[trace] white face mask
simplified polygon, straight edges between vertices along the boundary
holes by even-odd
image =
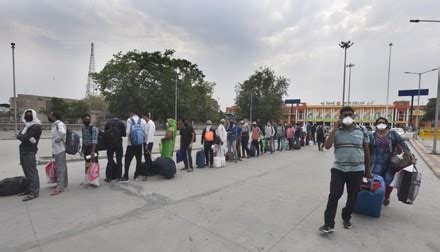
[[[379,130],[383,130],[387,128],[387,125],[383,123],[381,123],[377,125],[377,127]]]
[[[342,122],[344,122],[342,123],[348,126],[352,124],[353,124],[354,121],[352,117],[348,116],[344,118]]]

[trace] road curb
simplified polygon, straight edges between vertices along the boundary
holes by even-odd
[[[429,152],[426,148],[420,141],[412,139],[409,139],[409,141],[413,147],[423,160],[436,176],[440,179],[440,156],[435,154],[429,153]]]

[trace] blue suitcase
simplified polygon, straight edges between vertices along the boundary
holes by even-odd
[[[370,216],[379,218],[380,216],[383,204],[385,192],[385,183],[382,177],[374,174],[374,178],[369,180],[368,185],[364,184],[362,185],[360,190],[357,195],[357,200],[353,212],[354,212]]]
[[[206,163],[204,150],[201,150],[196,153],[196,164],[197,168],[203,168],[205,167],[205,163]]]

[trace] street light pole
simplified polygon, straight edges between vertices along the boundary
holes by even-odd
[[[18,126],[17,123],[17,116],[18,110],[17,112],[18,107],[18,103],[16,95],[16,91],[15,74],[15,43],[11,43],[12,53],[13,74],[13,86],[14,104],[14,133],[16,137],[17,135],[17,130]]]
[[[344,49],[344,56],[343,79],[343,89],[342,102],[342,106],[346,105],[345,104],[345,90],[346,72],[346,63],[347,49],[351,47],[353,44],[353,42],[348,41],[346,42],[342,41],[339,45],[340,47]]]
[[[390,78],[390,73],[391,59],[391,55],[393,43],[389,43],[389,56],[388,73],[387,85],[386,102],[386,107],[385,118],[389,119],[388,118],[389,110],[389,96]]]
[[[432,153],[435,154],[437,154],[437,148],[438,126],[439,128],[438,121],[438,115],[440,108],[440,69],[439,67],[438,74],[438,82],[437,91],[436,104],[435,119],[434,136]],[[413,23],[426,22],[440,22],[440,20],[425,20],[414,19],[409,21]]]
[[[350,64],[346,66],[349,68],[349,80],[348,95],[348,104],[350,104],[351,87],[351,68],[355,66],[355,64],[349,63]]]
[[[250,104],[250,115],[249,119],[252,124],[252,112],[253,98],[253,90],[251,89]]]
[[[404,72],[404,74],[409,74],[418,75],[419,80],[418,89],[418,96],[417,107],[416,124],[416,130],[415,139],[418,139],[419,125],[419,119],[420,107],[419,109],[420,103],[420,96],[421,82],[421,78],[423,74],[438,70],[438,68],[436,68],[423,72],[418,72],[420,73],[414,72]]]

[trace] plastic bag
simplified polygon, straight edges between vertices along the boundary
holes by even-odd
[[[94,186],[99,186],[99,174],[100,168],[99,163],[91,162],[87,171],[86,178],[87,185],[88,184]]]
[[[56,165],[54,161],[50,161],[45,167],[46,174],[48,179],[48,183],[56,183],[57,181]]]
[[[224,167],[226,164],[225,156],[220,156],[222,157],[214,157],[213,159],[214,163],[214,167],[217,168]]]

